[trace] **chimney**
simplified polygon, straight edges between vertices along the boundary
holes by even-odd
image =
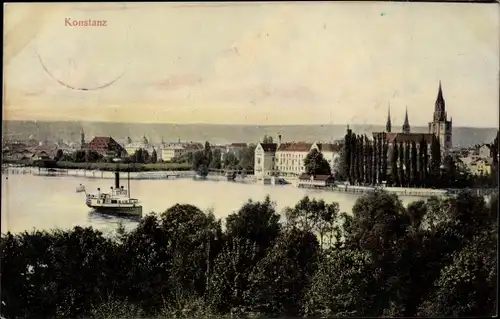
[[[282,136],[280,133],[278,136],[278,145],[280,145],[281,144]]]
[[[115,172],[115,188],[118,189],[120,188],[119,173],[120,172]]]

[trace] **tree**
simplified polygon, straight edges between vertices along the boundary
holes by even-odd
[[[347,154],[348,150],[348,146],[346,145],[347,137],[347,133],[346,135],[340,149],[339,156],[334,159],[333,167],[333,171],[332,173],[334,176],[336,180],[347,181],[349,180],[349,166],[350,156]]]
[[[456,165],[455,161],[450,155],[444,157],[443,164],[443,168],[441,171],[441,177],[442,185],[440,186],[449,187],[453,187],[453,185],[456,185],[457,179]]]
[[[378,138],[374,138],[373,142],[372,155],[372,185],[376,185],[377,184],[377,180],[378,174],[380,170],[378,166],[379,158],[379,147],[381,147],[378,142]]]
[[[398,143],[394,141],[391,156],[391,180],[393,185],[399,185],[400,181],[399,183],[398,164],[399,152]]]
[[[249,276],[253,268],[265,255],[267,250],[274,245],[276,239],[281,233],[280,215],[275,211],[275,204],[267,197],[263,202],[248,201],[238,212],[229,216],[226,220],[225,244],[223,249],[217,257],[209,282],[208,300],[212,306],[220,311],[228,312],[232,308],[239,308],[244,306],[244,294],[250,285]]]
[[[150,160],[152,164],[153,163],[157,163],[158,159],[157,157],[157,153],[155,149],[153,149]]]
[[[497,131],[497,135],[495,137],[493,142],[490,147],[491,151],[492,161],[492,186],[494,187],[498,187],[499,166],[499,162],[498,158],[499,150],[498,139],[500,132],[500,131]]]
[[[265,135],[262,141],[263,144],[272,144],[273,142],[273,138],[271,136]]]
[[[369,314],[370,309],[368,307],[370,299],[369,291],[371,278],[373,275],[370,268],[370,262],[369,255],[363,251],[342,248],[331,250],[321,258],[318,268],[312,280],[311,287],[308,291],[305,299],[307,315],[313,317],[359,317]]]
[[[497,297],[497,260],[496,249],[497,243],[493,234],[479,236],[474,241],[463,248],[453,253],[451,264],[443,267],[439,277],[435,282],[432,292],[420,307],[421,311],[420,315],[427,317],[445,316],[456,317],[494,316],[496,313],[495,305]]]
[[[360,163],[361,169],[361,182],[364,184],[368,182],[366,173],[367,173],[366,163],[367,159],[367,148],[368,140],[365,134],[364,136],[360,136],[361,144],[361,159]]]
[[[204,163],[207,167],[212,161],[212,152],[210,144],[207,140],[205,143],[205,145],[203,151],[204,161]]]
[[[212,161],[213,157],[212,151],[209,142],[207,141],[204,146],[203,150],[195,152],[193,156],[192,168],[197,172],[197,174],[203,177],[207,176],[209,171],[209,167]]]
[[[268,316],[297,316],[301,314],[303,299],[315,271],[319,248],[316,237],[310,232],[295,228],[291,228],[281,235],[270,251],[253,269],[249,277],[250,287],[245,293],[246,303],[253,312]]]
[[[398,168],[399,182],[400,182],[399,186],[402,187],[406,185],[406,181],[404,171],[405,169],[404,164],[405,166],[404,153],[404,146],[403,142],[401,142],[400,141],[398,149],[399,151],[398,159],[399,157]]]
[[[350,163],[350,175],[351,181],[350,179],[350,184],[354,184],[358,180],[357,169],[357,165],[356,167],[357,161],[357,143],[355,134],[351,134],[350,139],[351,158]]]
[[[215,169],[221,169],[222,165],[222,163],[221,156],[222,158],[221,150],[217,148],[218,149],[213,149],[212,159],[209,165],[210,168]]]
[[[381,178],[382,181],[387,181],[387,172],[388,164],[387,166],[388,158],[388,146],[387,139],[384,132],[384,139],[379,141],[382,145],[381,149],[381,153],[379,156],[379,165],[382,167]]]
[[[304,160],[304,163],[306,174],[313,176],[320,175],[331,175],[331,169],[329,163],[324,159],[323,154],[314,148],[307,155]]]
[[[227,152],[224,156],[224,168],[233,169],[235,169],[239,162],[237,157],[236,156],[233,152]]]
[[[356,135],[356,183],[358,184],[362,183],[363,176],[362,175],[363,154],[363,140],[361,136],[360,135]]]
[[[344,138],[344,143],[342,149],[341,155],[343,158],[343,175],[345,175],[345,179],[351,183],[352,183],[352,178],[351,171],[352,161],[351,163],[352,157],[352,151],[351,136],[352,132],[348,128],[346,134]]]
[[[56,155],[54,159],[54,160],[58,161],[62,159],[64,155],[63,151],[60,149],[58,149],[56,153]]]
[[[148,162],[150,158],[149,153],[145,150],[141,148],[139,148],[134,154],[131,158],[132,162],[137,163],[146,163]]]
[[[420,152],[422,157],[421,176],[422,186],[426,187],[429,183],[429,162],[428,145],[424,138],[421,143]]]
[[[240,160],[238,166],[242,169],[246,170],[253,171],[255,163],[255,150],[256,146],[255,145],[251,145],[249,146],[244,148],[241,152]]]
[[[280,216],[276,211],[275,203],[271,201],[269,197],[266,197],[264,201],[260,202],[247,201],[240,209],[237,213],[229,215],[226,220],[226,233],[229,238],[244,238],[256,243],[261,250],[263,251],[273,244],[274,240],[279,234],[281,229]]]
[[[372,142],[367,140],[367,144],[366,142],[367,147],[366,156],[367,156],[366,163],[366,179],[368,184],[372,185],[374,184],[373,173],[373,144]]]
[[[434,135],[432,136],[431,151],[431,158],[429,171],[431,179],[431,182],[433,186],[438,186],[440,173],[441,159],[441,149],[440,144],[438,138]]]
[[[338,203],[326,204],[324,200],[311,199],[307,196],[299,201],[294,207],[285,209],[286,223],[287,227],[298,228],[305,231],[309,231],[318,236],[320,241],[320,247],[331,246],[334,242],[339,240],[339,227],[336,223],[339,217],[339,207]],[[326,240],[330,240],[327,244]]]
[[[196,169],[197,171],[202,164],[203,166],[204,160],[203,151],[197,151],[193,153],[192,165],[192,169],[196,171]]]
[[[90,228],[1,234],[0,239],[2,282],[1,306],[2,316],[9,318],[97,318],[142,317],[190,318],[271,317],[296,317],[304,315],[318,317],[490,317],[496,314],[497,300],[498,195],[492,197],[487,205],[483,197],[464,191],[454,196],[430,198],[411,203],[406,208],[396,196],[385,191],[378,191],[359,197],[352,209],[352,214],[340,213],[338,203],[326,204],[320,199],[305,198],[285,211],[287,219],[283,225],[274,203],[268,198],[261,202],[248,202],[225,220],[226,227],[210,212],[205,213],[193,205],[174,205],[162,213],[145,215],[131,231],[121,227],[110,237]],[[328,245],[326,238],[334,238],[335,243]]]
[[[409,141],[405,142],[404,160],[405,172],[405,176],[406,186],[410,186],[411,184],[411,156],[410,154],[411,150],[411,146],[409,142],[407,142]]]

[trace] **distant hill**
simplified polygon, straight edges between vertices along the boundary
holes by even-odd
[[[266,134],[276,139],[278,134],[282,135],[282,141],[330,141],[344,138],[346,125],[292,125],[288,126],[272,125],[222,125],[200,124],[168,124],[115,123],[103,122],[78,122],[20,121],[2,121],[2,133],[4,137],[11,139],[27,139],[32,134],[34,138],[52,140],[63,139],[73,141],[79,141],[81,128],[85,131],[87,141],[96,136],[111,136],[120,141],[124,141],[129,135],[135,142],[145,135],[150,142],[157,143],[161,142],[162,136],[165,141],[177,141],[175,140],[202,142],[208,141],[213,144],[223,144],[235,142],[257,143]],[[497,128],[482,128],[454,127],[453,132],[453,145],[465,147],[477,144],[492,142],[497,132]],[[383,131],[385,126],[377,125],[351,125],[352,130],[359,134],[369,134],[374,131]],[[412,127],[412,132],[427,132],[427,127]]]

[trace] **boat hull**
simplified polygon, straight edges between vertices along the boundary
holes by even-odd
[[[95,212],[103,214],[116,215],[133,216],[137,217],[141,217],[142,215],[142,206],[124,206],[116,207],[118,206],[97,205],[87,204],[87,206],[95,211]]]

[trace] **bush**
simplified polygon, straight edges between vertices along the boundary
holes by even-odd
[[[496,307],[497,279],[497,196],[488,207],[481,197],[462,192],[455,198],[415,202],[406,209],[397,197],[380,192],[359,198],[351,215],[338,212],[338,205],[304,198],[293,208],[287,210],[287,223],[281,224],[273,202],[268,198],[262,202],[249,202],[226,219],[227,228],[223,230],[221,221],[191,205],[176,205],[160,214],[151,214],[143,218],[135,229],[127,232],[121,227],[114,237],[107,237],[97,230],[79,227],[68,230],[27,232],[18,234],[3,234],[0,241],[2,281],[1,314],[7,318],[219,318],[233,316],[295,317],[304,315],[337,317],[494,316]],[[321,238],[336,238],[333,244],[322,243]]]

